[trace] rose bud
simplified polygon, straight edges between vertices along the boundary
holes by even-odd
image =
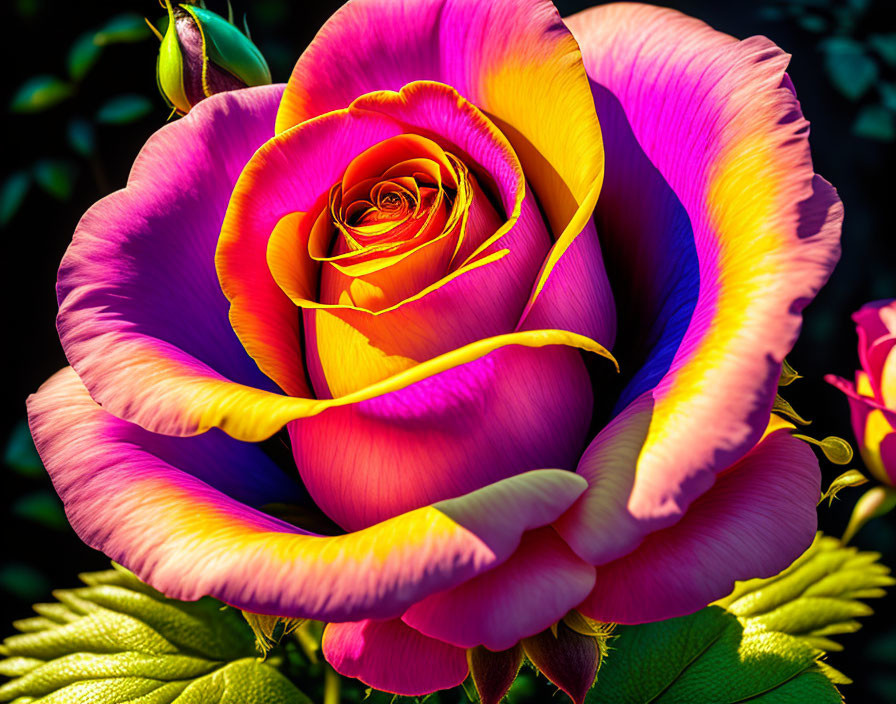
[[[178,114],[185,114],[200,101],[216,93],[272,83],[270,70],[261,52],[232,22],[202,7],[188,4],[173,5],[169,0],[165,0],[169,18],[168,27],[161,43],[157,66],[157,82],[162,95]]]
[[[845,544],[870,520],[883,515],[896,508],[896,348],[896,299],[869,302],[852,316],[857,330],[860,367],[853,382],[834,375],[827,376],[826,380],[848,396],[852,425],[861,455],[867,468],[884,486],[871,487],[857,502],[843,537]]]
[[[862,457],[869,471],[881,482],[890,486],[896,486],[896,350],[896,300],[884,300],[866,304],[852,316],[857,328],[859,357],[861,369],[855,373],[855,383],[833,375],[827,376],[827,381],[845,393],[849,399],[852,425]]]

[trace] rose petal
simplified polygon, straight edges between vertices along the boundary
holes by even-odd
[[[864,370],[870,373],[866,357],[868,348],[878,339],[888,335],[896,334],[896,300],[887,299],[871,302],[866,304],[852,316],[857,328],[857,332],[859,339],[859,356]]]
[[[554,527],[575,552],[591,564],[599,565],[626,555],[641,538],[642,527],[636,517],[629,512],[628,503],[635,480],[638,457],[649,429],[653,410],[653,401],[649,394],[644,394],[628,406],[600,431],[581,457],[576,471],[587,480],[589,488],[576,504],[555,523]]]
[[[338,395],[384,378],[412,365],[473,341],[513,330],[549,243],[537,206],[526,193],[522,172],[510,146],[488,119],[450,88],[432,83],[415,83],[397,92],[363,96],[347,110],[335,112],[284,132],[259,150],[240,178],[222,231],[217,260],[222,286],[231,303],[231,321],[253,358],[265,360],[268,341],[278,339],[287,310],[283,292],[289,295],[295,305],[327,312],[306,314],[306,344],[313,379],[318,371],[331,385],[327,395],[319,377],[314,380],[322,396]],[[436,135],[469,156],[468,166],[476,165],[493,178],[507,217],[506,224],[459,268],[404,303],[373,314],[353,306],[318,304],[314,265],[300,265],[311,228],[280,220],[293,212],[318,212],[322,195],[336,182],[353,159],[373,145],[398,134],[421,132]],[[353,355],[352,379],[341,380],[335,376],[345,365],[336,355],[346,349]],[[314,164],[296,178],[295,163]],[[346,335],[329,336],[342,327]],[[271,237],[266,259],[263,249]],[[276,226],[281,236],[270,237]],[[324,335],[316,328],[327,325]]]
[[[273,132],[273,116],[283,87],[272,86],[217,95],[201,102],[188,116],[164,127],[152,136],[136,160],[126,188],[99,201],[83,217],[60,267],[57,291],[60,308],[57,323],[65,353],[93,395],[110,412],[164,432],[183,432],[178,407],[170,408],[186,388],[201,385],[237,393],[246,385],[270,391],[277,389],[244,351],[228,322],[228,304],[221,292],[213,264],[215,247],[229,195],[246,160]],[[297,372],[299,339],[283,327],[277,350]],[[306,388],[303,380],[296,380],[295,389]]]
[[[346,307],[304,308],[307,362],[316,393],[322,398],[344,395],[362,386],[379,381],[415,364],[483,338],[513,330],[524,307],[527,293],[549,246],[549,238],[533,198],[527,196],[512,230],[482,253],[482,258],[395,307],[376,313]]]
[[[623,550],[635,547],[639,536],[677,522],[692,501],[712,485],[713,475],[729,466],[754,445],[762,433],[775,395],[782,360],[796,339],[801,321],[799,312],[823,284],[839,254],[839,234],[842,208],[832,188],[812,173],[806,123],[784,79],[787,56],[765,38],[735,40],[675,11],[643,5],[617,4],[594,8],[567,20],[582,49],[591,80],[611,93],[625,114],[638,145],[680,201],[690,220],[699,271],[694,271],[693,258],[631,257],[635,269],[616,259],[617,252],[631,249],[611,241],[618,236],[641,245],[657,236],[632,237],[632,228],[609,228],[610,214],[597,218],[608,268],[638,286],[684,263],[664,293],[675,298],[653,347],[668,366],[660,379],[656,367],[637,383],[654,385],[652,417],[639,454],[627,510],[641,526]],[[620,200],[604,204],[619,211],[620,220],[646,208],[640,183],[626,176],[626,151],[608,155],[608,184],[619,178],[632,187],[614,194]],[[684,279],[690,292],[699,280],[696,303],[684,333],[677,314],[691,306],[688,295],[675,294],[675,285]],[[667,198],[657,204],[668,216],[669,236],[681,240],[684,226]],[[632,305],[625,288],[613,290],[623,311]],[[624,132],[607,139],[608,145],[633,146]],[[646,389],[642,385],[625,396],[629,402]],[[659,223],[650,217],[637,222],[653,228]],[[604,113],[600,88],[596,88],[598,109]],[[648,321],[640,315],[622,320]]]
[[[896,485],[896,412],[888,409],[875,399],[865,395],[858,391],[870,391],[870,388],[857,390],[853,383],[833,375],[828,375],[824,379],[846,394],[849,402],[852,426],[863,461],[871,473],[879,480],[889,485]],[[859,380],[870,386],[866,375],[863,379],[859,371]]]
[[[525,532],[554,521],[585,489],[585,481],[570,472],[546,469],[517,476],[459,498],[417,510],[357,533],[332,537],[315,535],[263,513],[233,497],[242,496],[261,503],[276,499],[284,481],[259,450],[214,432],[199,438],[172,438],[156,435],[112,416],[92,402],[73,370],[67,368],[53,377],[29,401],[29,420],[36,444],[75,531],[89,545],[100,550],[173,599],[192,600],[209,594],[231,605],[257,613],[331,620],[396,617],[428,594],[455,586],[510,557]],[[293,485],[287,482],[282,499],[289,500]]]
[[[817,458],[807,444],[790,436],[789,428],[772,431],[742,459],[717,478],[713,487],[694,502],[677,524],[648,535],[633,553],[598,568],[595,590],[577,609],[595,620],[622,623],[637,623],[660,620],[692,613],[730,592],[736,580],[771,577],[786,567],[812,543],[817,526],[816,503],[820,494],[820,475]]]
[[[867,374],[875,396],[880,401],[884,402],[883,385],[892,386],[893,382],[888,378],[885,385],[883,378],[886,362],[896,331],[896,300],[888,299],[866,304],[852,316],[855,323],[858,337],[858,354],[862,368]],[[893,374],[893,370],[887,370],[887,377]],[[882,344],[887,346],[887,351],[880,349]],[[891,390],[888,395],[896,395]]]
[[[601,137],[578,47],[560,19],[550,1],[498,0],[486,3],[469,0],[422,0],[411,5],[379,0],[360,0],[345,5],[331,17],[299,60],[290,79],[277,120],[278,133],[308,119],[346,106],[360,95],[380,90],[398,90],[412,81],[429,80],[447,84],[492,116],[510,139],[545,210],[554,233],[563,233],[572,219],[579,218],[563,239],[570,243],[589,218],[600,188],[603,166]],[[580,214],[578,205],[588,204]]]
[[[875,398],[884,405],[891,408],[896,407],[896,355],[893,351],[896,346],[896,335],[889,335],[876,339],[867,349],[867,358],[868,376]]]
[[[388,621],[368,621],[328,624],[324,632],[322,650],[327,661],[342,675],[355,678],[375,689],[405,696],[416,696],[430,693],[436,690],[454,687],[462,683],[469,671],[464,650],[427,637],[395,619]]]
[[[418,507],[463,494],[496,481],[535,468],[573,469],[583,446],[591,415],[592,393],[587,371],[577,351],[561,347],[538,349],[508,346],[473,362],[421,378],[417,383],[348,406],[331,408],[315,416],[294,421],[288,425],[296,465],[317,506],[345,529],[355,530]]]
[[[556,623],[587,596],[594,586],[595,574],[594,568],[582,561],[550,526],[526,533],[517,551],[501,565],[452,589],[435,594],[412,606],[401,618],[408,624],[426,635],[463,648],[471,648],[481,645],[493,651],[508,650],[524,638],[535,635]]]
[[[604,265],[598,237],[593,220],[589,220],[583,231],[573,242],[548,275],[539,296],[529,301],[517,329],[553,328],[570,330],[594,339],[607,348],[612,350],[616,334],[616,313],[613,295]]]

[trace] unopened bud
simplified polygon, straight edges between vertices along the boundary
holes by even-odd
[[[271,83],[270,71],[264,57],[250,39],[231,22],[203,7],[187,4],[172,5],[171,0],[164,0],[169,16],[168,28],[162,40],[157,66],[157,80],[161,94],[179,114],[185,114],[200,101],[216,93]]]

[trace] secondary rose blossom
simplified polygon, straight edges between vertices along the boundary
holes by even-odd
[[[885,485],[896,486],[896,350],[896,300],[883,300],[866,304],[853,315],[858,335],[858,352],[861,369],[855,373],[855,383],[832,375],[827,380],[848,396],[854,433],[863,459],[870,472]]]
[[[824,283],[839,254],[841,206],[832,187],[812,171],[805,121],[785,70],[789,58],[766,38],[735,39],[672,10],[632,4],[607,5],[561,20],[551,4],[534,0],[355,0],[333,16],[299,60],[288,84],[219,94],[153,136],[136,160],[127,188],[103,199],[84,215],[59,271],[59,333],[70,364],[29,400],[31,431],[79,536],[173,598],[194,599],[208,593],[247,611],[327,621],[323,652],[336,669],[380,689],[413,695],[459,684],[468,674],[467,648],[504,650],[547,629],[574,609],[598,621],[641,622],[693,612],[727,593],[736,579],[773,575],[809,546],[815,531],[820,471],[811,450],[769,419],[782,361],[799,333],[801,309]],[[288,443],[294,464],[276,451]]]

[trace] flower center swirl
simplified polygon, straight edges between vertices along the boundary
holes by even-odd
[[[320,286],[320,303],[350,305],[379,310],[397,304],[435,281],[451,268],[464,240],[466,219],[473,195],[472,178],[463,162],[431,140],[417,135],[400,135],[375,145],[354,159],[341,178],[329,191],[327,207],[322,209],[313,224],[308,243],[309,257],[323,264]]]

